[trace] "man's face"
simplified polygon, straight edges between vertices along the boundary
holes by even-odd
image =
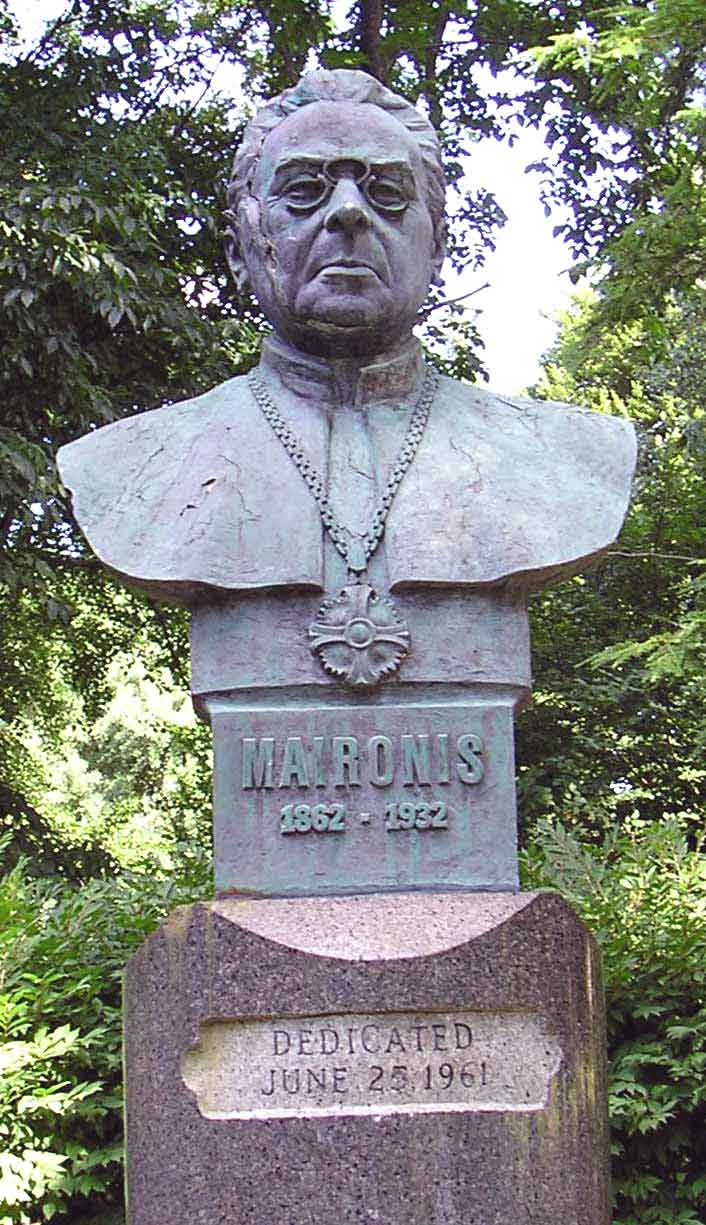
[[[273,130],[264,143],[253,186],[253,198],[246,202],[242,239],[249,276],[258,301],[278,332],[299,348],[324,355],[375,354],[408,336],[435,269],[437,255],[431,218],[427,206],[423,165],[414,137],[393,116],[370,104],[319,102],[296,111]]]

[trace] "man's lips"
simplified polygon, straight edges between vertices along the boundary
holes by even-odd
[[[383,279],[379,271],[371,264],[363,260],[347,258],[334,258],[318,266],[314,275],[326,274],[350,276],[366,276],[373,275],[379,279]]]

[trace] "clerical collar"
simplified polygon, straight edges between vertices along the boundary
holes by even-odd
[[[326,401],[333,407],[339,404],[362,408],[373,402],[390,401],[396,404],[407,402],[420,392],[424,371],[420,342],[413,336],[401,347],[366,364],[362,364],[358,358],[326,359],[302,353],[272,335],[263,344],[261,367],[266,378],[273,374],[295,395]]]

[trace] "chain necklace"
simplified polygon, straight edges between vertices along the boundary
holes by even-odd
[[[380,597],[365,580],[366,569],[383,536],[387,517],[396,493],[413,460],[423,435],[438,385],[438,373],[428,369],[403,442],[367,531],[362,537],[355,537],[335,518],[323,479],[307,457],[298,438],[279,412],[257,371],[253,369],[248,376],[249,387],[259,408],[296,467],[316,502],[322,522],[335,547],[346,563],[351,580],[336,597],[327,597],[308,633],[311,648],[328,673],[355,686],[372,686],[396,670],[411,648],[408,626],[399,616],[391,599]]]

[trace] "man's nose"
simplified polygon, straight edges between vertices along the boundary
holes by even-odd
[[[328,230],[342,230],[348,233],[370,228],[371,224],[371,219],[367,203],[358,186],[352,179],[340,179],[336,184],[330,198],[325,218],[325,225]]]

